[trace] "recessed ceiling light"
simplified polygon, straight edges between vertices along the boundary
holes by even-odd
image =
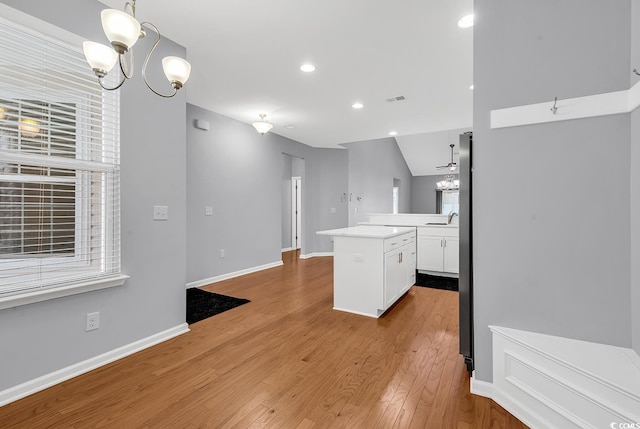
[[[308,73],[315,71],[315,66],[311,64],[303,64],[300,68],[301,71]]]
[[[352,108],[357,109],[361,109],[365,106],[361,103],[359,102],[355,102],[357,103],[352,104]]]
[[[470,90],[474,90],[474,86],[472,83],[469,87]]]
[[[395,136],[399,133],[396,131],[391,131],[387,134],[390,136]]]
[[[474,16],[475,15],[471,14],[465,16],[458,21],[458,26],[461,28],[468,28],[473,26],[474,24]]]

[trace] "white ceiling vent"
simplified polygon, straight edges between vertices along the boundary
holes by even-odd
[[[405,99],[405,97],[403,96],[397,96],[395,97],[387,98],[386,101],[390,103],[400,101],[404,101]]]

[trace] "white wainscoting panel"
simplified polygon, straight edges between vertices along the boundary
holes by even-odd
[[[493,336],[493,377],[492,394],[495,401],[532,428],[601,428],[610,427],[611,423],[640,423],[640,358],[633,350],[624,348],[494,326],[490,326]]]

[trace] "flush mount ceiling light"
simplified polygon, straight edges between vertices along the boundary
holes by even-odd
[[[472,84],[469,86],[469,90],[474,90],[474,85]]]
[[[471,14],[463,17],[458,21],[458,26],[461,28],[468,28],[473,26],[474,24],[474,16],[475,15]]]
[[[151,28],[157,35],[157,39],[145,58],[142,69],[142,74],[144,81],[149,89],[156,94],[166,98],[173,97],[189,78],[191,67],[187,61],[181,58],[172,56],[165,57],[162,61],[164,73],[173,88],[173,92],[169,94],[163,94],[152,87],[146,78],[146,70],[150,57],[160,41],[161,36],[156,26],[149,22],[140,22],[135,18],[136,0],[125,3],[124,10],[106,9],[101,12],[102,27],[112,47],[89,41],[84,41],[83,46],[84,53],[87,61],[98,78],[99,85],[106,90],[115,90],[121,87],[126,80],[133,77],[133,66],[134,62],[132,48],[138,39],[144,38],[146,34],[144,27]],[[105,87],[103,79],[114,66],[117,61],[122,75],[120,82],[114,88]]]
[[[357,103],[352,104],[352,108],[355,109],[361,109],[365,106],[361,103],[359,102],[355,102]]]
[[[252,125],[261,135],[263,135],[270,131],[272,129],[273,125],[265,120],[266,116],[265,114],[260,114],[259,117],[260,117],[260,121],[253,122]]]
[[[391,131],[387,134],[390,136],[397,136],[398,134],[398,132],[396,131]]]
[[[315,71],[315,66],[311,64],[303,64],[300,68],[300,70],[306,73],[310,73],[314,71]]]

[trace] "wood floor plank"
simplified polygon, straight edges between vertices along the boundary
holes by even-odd
[[[377,319],[332,310],[332,258],[324,257],[300,260],[297,252],[288,252],[283,255],[283,266],[209,285],[203,289],[252,300],[247,304],[191,325],[190,332],[0,408],[0,425],[3,429],[76,428],[120,427],[125,428],[333,428],[462,428],[526,428],[518,420],[492,401],[469,393],[469,378],[462,358],[458,353],[457,292],[414,287],[382,317]]]

